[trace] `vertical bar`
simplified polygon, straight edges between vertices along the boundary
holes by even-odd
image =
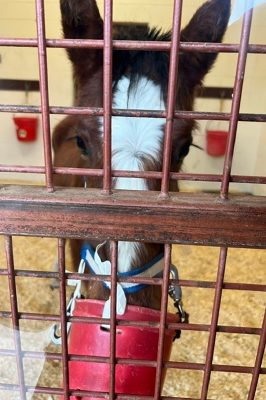
[[[221,302],[222,292],[226,262],[227,254],[227,248],[221,248],[220,253],[218,270],[217,272],[216,285],[214,301],[210,331],[208,343],[206,359],[201,396],[201,400],[206,400],[207,396],[211,373],[213,356],[215,347],[217,327],[218,321]]]
[[[36,8],[37,37],[38,47],[39,71],[40,81],[41,103],[42,116],[43,136],[44,149],[45,171],[46,186],[49,192],[53,192],[53,171],[52,166],[51,133],[50,125],[49,106],[48,84],[47,61],[46,40],[45,27],[44,4],[44,0],[35,0]]]
[[[171,244],[165,244],[164,249],[164,261],[163,282],[162,287],[161,310],[160,321],[159,334],[159,338],[157,360],[156,377],[155,386],[155,390],[154,399],[159,400],[161,395],[161,384],[163,365],[164,343],[166,321],[167,317],[168,294],[169,282],[169,278],[171,258]]]
[[[175,0],[174,7],[173,15],[172,34],[171,41],[170,64],[169,69],[168,90],[167,103],[166,116],[165,135],[164,142],[162,175],[161,192],[161,196],[167,196],[169,190],[170,168],[171,164],[172,142],[172,134],[173,130],[174,118],[176,94],[178,71],[179,54],[180,36],[181,26],[182,4],[182,0]]]
[[[67,328],[66,305],[66,288],[65,265],[65,239],[58,239],[58,261],[59,283],[60,304],[61,328],[61,333],[62,353],[63,375],[63,383],[64,399],[69,400],[69,382],[68,359],[68,339]]]
[[[112,0],[105,0],[104,5],[104,41],[103,56],[104,62],[103,75],[103,103],[104,123],[103,158],[103,165],[104,169],[103,174],[103,192],[107,194],[111,194],[111,148],[112,144],[111,133],[112,111],[112,19],[113,7]]]
[[[244,18],[242,28],[240,46],[234,87],[232,104],[231,111],[231,116],[229,126],[229,135],[227,147],[225,157],[222,181],[220,194],[221,198],[226,199],[228,196],[229,185],[235,144],[241,100],[244,78],[247,56],[250,33],[251,28],[252,16],[253,10],[251,9],[246,12]],[[246,0],[253,5],[254,0]]]
[[[17,369],[18,378],[20,394],[20,400],[26,400],[26,391],[24,374],[23,367],[23,363],[21,343],[19,323],[18,309],[17,294],[16,290],[15,273],[13,251],[12,237],[8,236],[5,236],[5,248],[7,264],[8,280],[9,285],[10,301],[11,310],[12,318],[12,324],[14,335],[14,341],[16,357]]]
[[[264,353],[265,349],[266,339],[266,308],[265,310],[264,317],[262,327],[262,332],[261,332],[259,344],[256,359],[253,373],[249,392],[247,400],[252,400],[255,398],[256,390],[257,386],[261,367]]]
[[[111,272],[111,303],[110,326],[110,374],[109,395],[109,399],[114,400],[116,396],[115,393],[115,382],[116,360],[116,306],[117,276],[117,243],[112,240],[110,244],[111,246],[111,267],[112,265]]]

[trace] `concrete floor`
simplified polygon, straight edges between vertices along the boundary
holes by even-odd
[[[225,290],[222,297],[222,305],[218,324],[254,327],[261,327],[266,300],[266,293]],[[187,246],[173,246],[173,262],[178,266],[180,279],[215,280],[219,254],[219,248]],[[225,280],[229,282],[241,282],[266,284],[266,250],[229,249]],[[51,290],[49,279],[26,278],[19,277],[16,281],[20,312],[58,313],[59,309],[58,290]],[[14,253],[16,269],[52,270],[57,252],[57,242],[53,239],[31,238],[14,238]],[[259,338],[255,335],[247,335],[218,333],[213,363],[250,366],[254,365]],[[211,376],[208,398],[214,400],[241,400],[246,399],[250,383],[251,376],[246,374],[220,373],[214,372]],[[203,372],[186,370],[168,370],[163,391],[163,395],[198,398],[201,390]],[[174,343],[171,360],[205,363],[208,334],[204,332],[194,332],[184,331],[180,339]],[[27,359],[24,364],[26,384],[49,386],[59,386],[62,380],[60,363],[56,361],[38,360]],[[185,308],[190,313],[190,323],[210,323],[214,289],[184,288],[183,292]],[[50,344],[48,335],[51,324],[31,321],[21,321],[23,349],[31,350],[60,351]],[[8,357],[0,357],[0,383],[17,383],[16,367],[14,359]],[[12,332],[7,320],[0,319],[0,348],[13,348]],[[0,309],[10,310],[8,286],[7,277],[0,277]],[[260,379],[255,400],[264,400],[266,396],[266,375]],[[0,400],[17,400],[20,396],[14,392],[0,392]],[[0,268],[6,268],[3,238],[0,237]],[[37,400],[60,399],[56,396],[52,397],[36,394],[27,398]],[[265,358],[263,366],[266,367]]]

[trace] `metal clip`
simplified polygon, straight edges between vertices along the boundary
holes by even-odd
[[[171,282],[169,286],[169,293],[170,297],[175,301],[173,302],[177,302],[181,300],[182,300],[182,292],[181,288],[178,283],[175,283]],[[173,265],[171,265],[170,268],[170,273],[173,279],[178,282],[179,280],[179,276],[177,268]]]
[[[170,268],[170,273],[172,276],[172,280],[173,278],[176,282],[174,283],[171,282],[169,286],[169,294],[172,299],[173,299],[174,303],[174,305],[177,309],[181,319],[181,322],[187,322],[188,320],[188,314],[184,311],[183,307],[182,298],[182,290],[179,284],[177,283],[179,280],[179,276],[177,268],[173,265],[171,265]]]

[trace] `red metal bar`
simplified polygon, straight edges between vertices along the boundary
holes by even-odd
[[[103,184],[103,192],[107,194],[111,194],[111,179],[112,145],[111,131],[112,125],[112,53],[113,49],[112,44],[112,21],[113,5],[111,0],[105,0],[104,5],[104,42],[103,53],[104,65],[103,69],[104,73],[103,82],[103,111],[104,109],[103,117],[104,115],[103,123],[104,129],[103,152],[103,163],[104,167]]]
[[[220,372],[230,372],[252,374],[254,369],[253,367],[238,366],[230,365],[221,365],[213,364],[213,371]],[[204,364],[200,363],[178,362],[169,361],[164,363],[165,368],[179,369],[196,370],[200,370],[200,371],[204,369]],[[123,365],[142,366],[157,367],[157,361],[130,359],[116,358],[116,364]],[[68,359],[71,361],[92,362],[103,363],[110,363],[110,358],[108,357],[89,356],[81,355],[75,355],[69,354]],[[43,359],[44,355],[43,352],[26,351],[22,352],[23,358],[38,359]],[[45,355],[46,360],[57,361],[62,361],[63,358],[62,353],[54,353],[46,352]],[[15,357],[15,350],[5,350],[0,350],[0,355],[6,357]],[[266,375],[266,368],[260,368],[260,375]]]
[[[260,335],[262,331],[260,328],[243,327],[233,326],[227,326],[217,325],[217,332],[228,333],[233,333],[255,335]],[[21,313],[19,315],[20,319],[24,320],[47,321],[56,322],[60,322],[60,315],[52,315],[32,313]],[[188,324],[182,323],[176,324],[170,323],[172,324],[167,324],[167,328],[172,329],[178,329],[196,331],[201,331],[206,332],[210,330],[211,325],[201,324]],[[87,317],[68,317],[66,321],[73,322],[87,323],[108,324],[110,321],[107,319],[103,319]],[[128,321],[125,320],[121,321],[117,321],[117,326],[135,326],[150,327],[159,328],[159,323],[154,323],[142,321],[137,323],[133,321]],[[9,319],[12,317],[12,313],[7,311],[0,311],[0,317]]]
[[[212,367],[212,371],[219,372],[224,372],[229,373],[227,372],[246,374],[251,374],[253,370],[253,367],[249,367],[234,365],[221,365],[213,364]],[[167,368],[184,369],[200,371],[204,371],[206,367],[206,364],[202,363],[197,363],[177,362],[169,362],[164,364]],[[266,368],[265,367],[262,371],[262,372],[266,372]]]
[[[18,315],[19,319],[31,320],[42,321],[49,321],[60,322],[60,316],[52,314],[46,314],[28,313],[19,313]],[[6,311],[1,311],[0,313],[0,317],[2,318],[6,318],[11,319],[12,317],[12,312]]]
[[[117,303],[116,299],[117,285],[117,242],[111,241],[110,245],[111,247],[111,298],[110,333],[110,374],[109,395],[109,399],[114,400],[116,397],[115,391],[116,365],[116,324],[117,326],[116,319],[116,307]]]
[[[43,352],[29,351],[22,351],[21,353],[23,358],[42,359],[43,359],[44,355],[44,353]],[[61,361],[62,359],[62,354],[60,353],[47,353],[49,352],[45,353],[45,358],[50,360],[54,360]],[[6,349],[0,349],[0,355],[4,357],[14,357],[16,356],[16,352],[14,350]]]
[[[224,276],[226,263],[227,253],[227,248],[221,248],[220,253],[219,263],[216,282],[216,286],[215,295],[212,314],[211,324],[206,357],[206,362],[204,366],[204,374],[201,395],[201,400],[206,400],[208,392],[209,385],[212,367],[212,363],[215,345],[217,329],[220,308]]]
[[[250,367],[232,366],[214,365],[213,370],[219,372],[230,372],[248,374],[252,373],[252,368]],[[44,387],[36,386],[36,387],[27,386],[27,392],[32,393],[63,395],[63,390],[58,388]],[[71,389],[70,394],[77,396],[104,397],[108,396],[108,393],[104,393],[72,390]],[[204,364],[196,364],[192,363],[190,364],[191,368],[187,368],[188,363],[171,363],[176,364],[174,368],[183,369],[189,369],[198,371],[202,371],[204,367]],[[115,399],[119,399],[130,400],[128,399],[137,400],[154,400],[154,397],[129,395],[117,395]],[[20,390],[18,385],[4,384],[0,384],[0,390],[16,391]],[[161,396],[161,400],[168,399],[173,399],[180,400],[184,398],[176,397],[169,397]],[[265,374],[265,368],[263,368],[261,372]],[[169,368],[168,363],[166,364]]]
[[[200,174],[176,172],[170,172],[170,177],[172,180],[197,181],[218,182],[222,182],[222,175],[212,174]],[[53,173],[58,174],[66,175],[89,176],[99,177],[103,176],[103,169],[89,169],[77,168],[57,167],[53,167]],[[116,170],[112,170],[112,177],[130,177],[135,178],[158,179],[158,180],[162,178],[162,173],[157,171],[136,171]],[[41,174],[45,174],[45,168],[37,166],[4,165],[0,165],[0,172],[30,173]],[[266,176],[251,176],[231,175],[230,182],[239,183],[266,184]]]
[[[36,386],[26,386],[26,389],[28,393],[35,393],[46,394],[63,395],[63,390],[59,388],[44,387]],[[18,385],[10,384],[0,384],[0,390],[3,390],[12,392],[19,391],[19,387]]]
[[[263,322],[262,327],[262,332],[261,332],[259,344],[256,359],[254,368],[249,392],[247,400],[252,400],[255,398],[256,390],[260,373],[261,373],[261,366],[262,364],[266,341],[266,310],[265,310]]]
[[[181,25],[182,7],[183,3],[182,0],[175,0],[174,4],[172,28],[171,44],[170,59],[169,69],[168,88],[167,98],[165,131],[163,153],[163,160],[162,173],[163,173],[161,185],[161,195],[166,196],[168,195],[170,179],[170,172],[172,148],[172,141],[174,117],[176,98],[176,91],[178,74],[179,52],[179,48],[181,33]]]
[[[67,400],[69,399],[69,381],[68,358],[68,336],[67,327],[66,304],[66,287],[65,264],[65,239],[58,239],[58,261],[59,283],[60,305],[61,336],[62,346],[62,355],[63,377],[63,385],[64,399]]]
[[[251,8],[250,10],[246,12],[244,18],[242,28],[240,45],[234,88],[231,112],[232,117],[230,121],[229,128],[229,134],[227,147],[225,155],[223,174],[223,179],[222,181],[220,194],[223,199],[226,199],[228,196],[229,185],[233,159],[234,149],[236,137],[241,100],[244,79],[248,48],[251,26],[253,11]]]
[[[214,120],[229,121],[231,116],[229,113],[207,112],[187,111],[175,111],[174,116],[175,119],[184,119],[188,120],[190,119],[203,120]],[[75,115],[98,116],[103,116],[103,108],[70,107],[51,106],[49,110],[50,114]],[[124,110],[114,109],[111,115],[120,117],[125,116],[129,118],[135,117],[156,118],[166,118],[166,112],[164,111],[129,110]],[[16,112],[23,113],[40,113],[42,108],[37,106],[15,105],[0,105],[0,112],[7,112],[12,113]],[[243,113],[239,115],[238,120],[248,122],[266,122],[266,114],[253,114]]]
[[[10,301],[11,313],[12,325],[14,336],[14,342],[16,358],[17,370],[18,380],[19,384],[20,400],[26,400],[26,391],[24,374],[22,354],[22,350],[20,334],[19,316],[18,309],[18,304],[16,286],[15,275],[14,270],[15,272],[13,253],[12,237],[6,235],[5,240],[5,248],[7,264],[8,278]]]
[[[50,394],[58,395],[62,394],[62,390],[55,388],[50,390],[44,387],[37,386],[35,391],[33,387],[28,387],[28,391],[31,393]],[[119,395],[115,398],[118,400],[153,400],[153,397],[145,396],[139,396],[123,395]],[[200,400],[196,398],[171,397],[162,396],[161,399],[164,400]],[[0,389],[3,390],[14,391],[18,390],[16,385],[10,385],[4,384],[6,385],[0,385]],[[90,393],[88,392],[74,392],[73,390],[72,394],[84,396],[85,396]],[[102,397],[106,395],[105,393],[99,393],[95,394],[94,392],[93,397],[96,397],[94,398]]]
[[[231,282],[223,282],[223,290],[230,290],[253,291],[266,292],[266,284],[259,284],[243,283],[239,282],[235,283]],[[25,277],[40,278],[48,278],[59,279],[59,273],[55,272],[41,271],[27,270],[17,270],[14,272],[15,276]],[[138,283],[152,285],[162,285],[163,281],[163,278],[127,277],[117,277],[117,282],[125,282]],[[81,276],[77,273],[65,273],[66,279],[79,279],[83,281],[91,281],[98,282],[107,281],[111,281],[110,276],[106,275],[85,275]],[[215,289],[216,282],[212,281],[184,280],[180,279],[178,282],[180,286],[185,287],[206,288]],[[7,269],[0,269],[0,276],[7,276],[8,274]],[[174,279],[169,279],[169,282],[177,283]]]
[[[180,42],[180,50],[187,52],[205,52],[234,53],[238,53],[240,48],[239,44],[213,43],[191,42]],[[149,42],[151,41],[113,40],[113,48],[116,50],[132,50],[155,51],[170,51],[171,47],[171,42]],[[46,39],[46,47],[51,48],[86,48],[103,49],[103,41],[96,39]],[[36,38],[0,38],[0,46],[17,47],[37,47],[38,43]],[[249,44],[247,52],[255,54],[266,54],[266,45],[260,44]]]
[[[29,166],[11,165],[2,165],[1,163],[0,168],[0,172],[8,172],[25,173],[29,173],[44,174],[45,170],[45,168],[43,167],[33,166]]]
[[[40,83],[41,101],[42,118],[43,136],[44,152],[45,166],[45,174],[47,190],[50,192],[53,191],[53,183],[52,162],[51,135],[49,109],[48,79],[47,63],[46,40],[45,27],[44,4],[44,0],[35,0],[36,8],[36,19],[38,39],[38,46],[39,68]]]
[[[161,307],[161,311],[159,329],[159,337],[157,358],[156,369],[156,373],[155,390],[154,399],[159,400],[161,397],[161,385],[163,365],[164,340],[165,334],[167,314],[168,297],[169,283],[169,278],[171,258],[171,245],[167,244],[164,247],[164,266],[163,275],[162,292]]]

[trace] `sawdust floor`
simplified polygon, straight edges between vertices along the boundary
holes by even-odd
[[[222,305],[218,324],[254,327],[261,327],[266,297],[266,293],[223,290]],[[215,281],[220,249],[189,246],[173,246],[173,261],[179,268],[180,278],[185,279],[210,280]],[[59,298],[57,289],[51,290],[51,279],[44,279],[17,277],[16,282],[19,307],[19,312],[32,312],[54,314],[59,313]],[[57,252],[57,241],[53,239],[14,237],[14,255],[16,269],[52,270]],[[266,250],[229,249],[225,280],[229,282],[240,282],[265,284]],[[230,334],[218,333],[213,363],[249,366],[254,365],[259,338],[257,335]],[[246,399],[251,379],[249,374],[222,373],[212,372],[208,398],[213,400]],[[179,370],[168,370],[163,395],[195,398],[199,398],[203,376],[203,371]],[[174,343],[171,359],[175,361],[205,363],[208,334],[204,332],[194,332],[184,331],[180,339]],[[37,360],[27,358],[24,362],[26,384],[59,387],[62,380],[61,363],[57,361]],[[190,323],[210,324],[214,289],[183,288],[185,308],[190,313]],[[20,326],[22,333],[22,342],[24,350],[51,351],[61,351],[49,343],[49,331],[51,323],[22,320]],[[0,356],[0,383],[17,384],[16,365],[14,359],[8,356]],[[0,348],[13,348],[12,334],[7,319],[0,319]],[[10,310],[8,286],[7,278],[0,275],[0,310]],[[264,400],[266,396],[266,375],[260,377],[255,400]],[[0,391],[0,400],[18,400],[19,396],[15,391],[6,392]],[[0,237],[0,268],[6,268],[4,240]],[[60,398],[41,394],[28,395],[28,399],[43,400]],[[266,367],[265,359],[262,366]]]

